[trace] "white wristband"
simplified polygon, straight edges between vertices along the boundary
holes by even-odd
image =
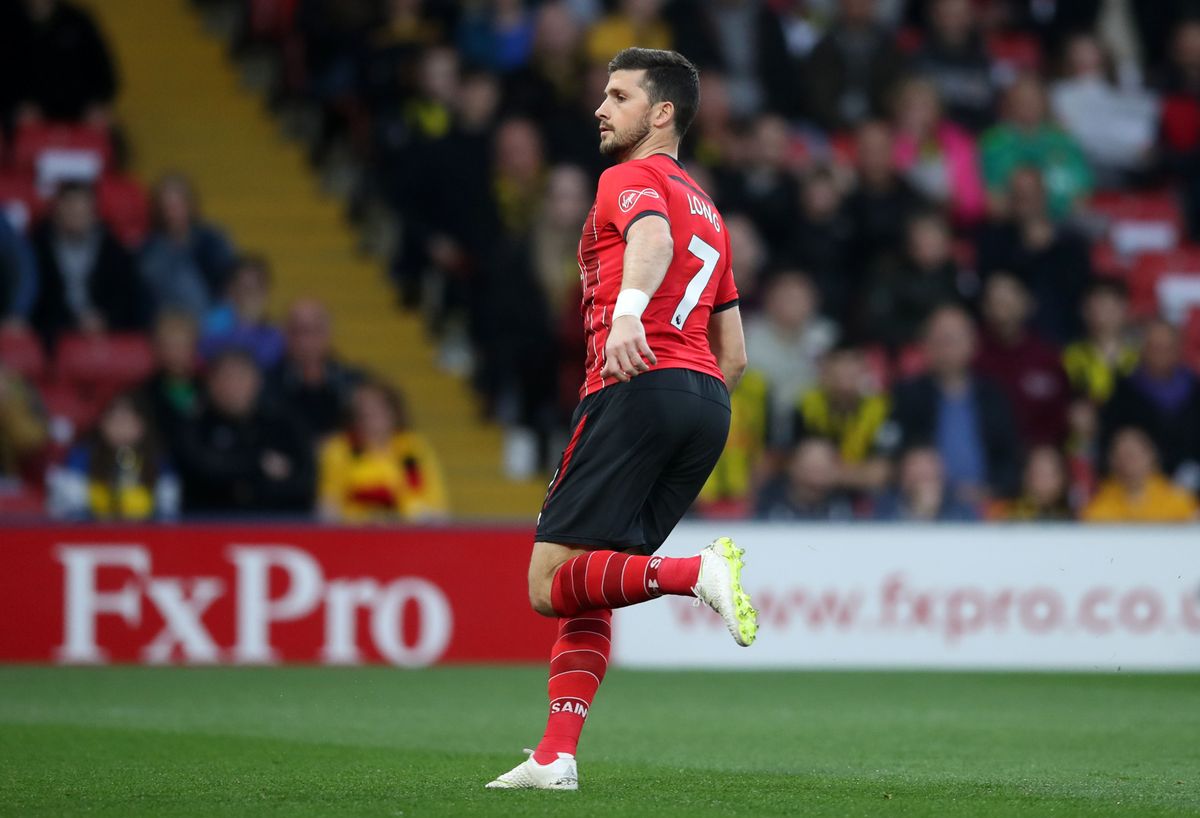
[[[644,292],[634,288],[629,288],[621,291],[616,300],[613,316],[614,319],[625,315],[630,315],[640,318],[652,298]]]

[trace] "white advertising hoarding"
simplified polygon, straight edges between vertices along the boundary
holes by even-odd
[[[672,597],[619,611],[614,634],[614,659],[628,667],[978,668],[1116,670],[1127,669],[1200,669],[1200,527],[1099,528],[1076,525],[1052,526],[846,526],[692,523],[679,526],[660,553],[671,557],[689,554],[717,536],[731,536],[746,552],[745,585],[761,615],[758,641],[750,648],[737,648],[714,613],[686,598]]]

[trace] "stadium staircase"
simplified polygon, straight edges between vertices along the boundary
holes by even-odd
[[[259,96],[241,87],[236,69],[217,40],[206,35],[199,19],[185,0],[93,0],[89,3],[112,42],[123,84],[117,111],[133,146],[133,171],[148,184],[164,171],[178,169],[196,179],[206,216],[226,226],[239,247],[269,256],[277,273],[273,309],[278,316],[295,297],[312,296],[326,303],[334,314],[336,346],[345,358],[386,376],[404,389],[416,425],[428,435],[443,460],[454,514],[459,517],[528,517],[539,505],[545,484],[508,482],[500,473],[502,436],[499,428],[482,422],[467,384],[435,367],[435,352],[417,317],[401,313],[378,263],[357,252],[355,236],[343,218],[340,203],[322,192],[300,146],[286,140]]]

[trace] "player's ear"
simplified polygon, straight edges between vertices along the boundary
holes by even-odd
[[[655,126],[661,128],[666,127],[672,123],[675,111],[673,103],[668,100],[664,100],[656,104],[657,110],[654,115],[652,121]]]

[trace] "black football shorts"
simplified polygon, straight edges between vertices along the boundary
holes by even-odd
[[[611,385],[583,398],[573,415],[571,439],[564,450],[538,520],[536,540],[594,548],[638,551],[648,554],[657,550],[693,503],[725,447],[730,421],[729,392],[720,380],[710,375],[686,369],[663,369],[639,375],[628,382]]]

